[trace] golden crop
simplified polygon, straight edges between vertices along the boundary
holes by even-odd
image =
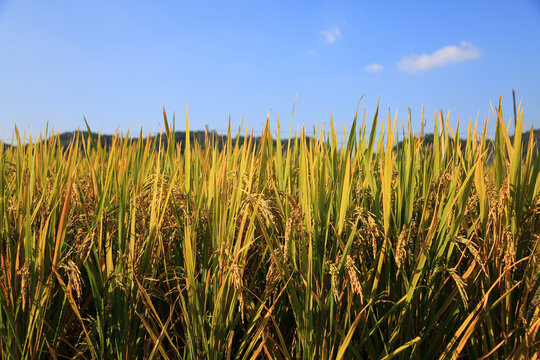
[[[111,146],[102,146],[97,138],[79,133],[66,150],[55,135],[31,140],[26,146],[15,129],[18,146],[0,147],[0,356],[4,359],[68,358],[91,359],[176,358],[199,359],[325,359],[346,358],[365,359],[538,358],[540,318],[539,292],[540,182],[540,158],[534,156],[533,138],[523,139],[523,113],[519,109],[513,142],[507,132],[499,104],[494,147],[487,146],[486,126],[480,134],[472,123],[463,147],[447,120],[438,114],[432,145],[412,133],[410,122],[399,146],[397,120],[375,114],[370,133],[366,134],[366,119],[357,127],[356,116],[344,146],[338,146],[336,130],[331,122],[329,139],[322,130],[307,140],[304,131],[282,142],[278,118],[274,142],[268,121],[260,142],[248,135],[242,143],[230,133],[222,145],[209,135],[203,143],[192,142],[186,115],[186,144],[177,144],[164,112],[167,146],[159,146],[158,140],[115,136]],[[524,158],[521,149],[526,140],[531,142]]]

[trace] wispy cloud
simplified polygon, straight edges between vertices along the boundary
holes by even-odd
[[[318,53],[314,50],[312,49],[308,51],[308,54],[314,56],[318,55],[316,54]]]
[[[454,63],[475,59],[480,57],[480,51],[476,46],[469,42],[461,41],[459,46],[451,45],[441,48],[430,54],[423,54],[419,55],[415,54],[406,56],[397,64],[400,69],[407,72],[414,73],[438,67],[442,67]]]
[[[375,63],[368,65],[365,68],[366,73],[367,72],[374,73],[379,72],[383,70],[383,66],[377,63]]]
[[[320,33],[325,39],[327,43],[332,44],[342,35],[340,29],[337,25],[333,28],[328,30],[321,31]]]

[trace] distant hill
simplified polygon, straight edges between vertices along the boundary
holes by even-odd
[[[213,131],[206,132],[204,131],[190,131],[190,137],[191,143],[197,142],[204,145],[206,137],[211,141],[213,140],[217,142],[220,148],[227,142],[227,135],[220,135]],[[75,135],[75,132],[67,132],[59,135],[61,144],[65,146],[70,144]],[[100,142],[102,146],[110,146],[115,136],[111,135],[99,135]],[[186,133],[182,131],[177,131],[175,134],[175,143],[184,145],[186,142]],[[161,146],[167,147],[167,138],[165,132],[161,136],[161,141],[159,142],[160,135],[149,136],[152,141],[157,140]],[[239,143],[243,144],[245,140],[245,136],[240,136]],[[86,132],[81,132],[86,141],[88,137],[88,133]],[[260,140],[260,137],[254,137],[254,141],[257,145]],[[98,140],[98,134],[92,133],[94,139]],[[139,138],[134,136],[132,139],[136,140]],[[143,136],[146,141],[147,136]],[[236,137],[235,139],[232,141],[236,141]]]
[[[204,144],[207,137],[211,141],[213,140],[217,142],[220,148],[227,142],[227,135],[220,135],[213,131],[206,132],[204,131],[190,131],[190,139],[193,145],[195,141],[200,144]],[[98,138],[101,146],[106,147],[111,146],[116,135],[104,134],[100,134],[92,132],[92,136],[97,142]],[[64,147],[69,146],[77,133],[78,132],[65,132],[58,135],[59,136],[60,144]],[[158,146],[162,146],[167,147],[167,138],[165,133],[162,133],[160,142],[160,135],[149,136],[151,141],[158,140]],[[175,143],[185,145],[186,133],[182,131],[177,131],[175,134]],[[85,141],[88,139],[89,135],[88,131],[80,131]],[[139,136],[134,136],[134,133],[129,135],[135,142],[141,134],[136,134]],[[245,140],[245,136],[239,136],[239,144],[243,144]],[[261,137],[254,137],[255,144],[259,143]],[[4,144],[4,149],[8,148],[12,145]],[[142,137],[146,140],[148,136],[143,134]],[[237,141],[235,137],[233,141]]]
[[[524,158],[527,153],[531,134],[531,130],[522,133],[522,155]],[[534,145],[537,151],[533,155],[534,159],[538,155],[538,151],[540,151],[540,129],[535,129],[537,130],[533,130],[532,135],[534,139]],[[434,134],[428,134],[423,137],[425,144],[432,144],[433,140]],[[489,149],[493,149],[493,140],[487,140],[486,144]],[[466,139],[460,139],[460,144],[462,149],[464,149],[466,144]],[[511,135],[510,139],[513,144],[514,139],[514,135]],[[398,145],[398,149],[401,145],[401,141]]]
[[[192,143],[196,141],[200,144],[204,144],[205,138],[214,139],[220,148],[227,142],[227,135],[220,135],[213,131],[207,133],[204,131],[194,131],[190,133]],[[96,140],[99,138],[101,145],[106,147],[112,144],[114,137],[113,135],[107,135],[92,133],[92,134]],[[59,135],[60,142],[64,147],[69,145],[77,132],[65,132]],[[527,131],[522,134],[523,156],[527,153],[531,131]],[[540,129],[535,129],[532,134],[534,138],[534,143],[537,150],[535,153],[535,157],[536,157],[540,148]],[[178,144],[185,144],[186,137],[186,133],[182,131],[177,131],[175,134],[175,142]],[[433,134],[426,134],[423,138],[425,144],[429,145],[433,143]],[[167,147],[167,142],[165,134],[161,134],[161,146]],[[240,136],[239,140],[239,144],[243,144],[245,140],[245,136]],[[493,140],[488,140],[487,143],[488,148],[492,148],[493,144]],[[464,150],[466,141],[465,139],[460,139],[461,145]],[[88,132],[81,132],[85,140],[88,138]],[[255,144],[259,143],[261,137],[254,137]],[[159,134],[149,137],[153,140],[159,138]],[[402,141],[397,145],[397,149],[401,147]],[[5,149],[11,145],[4,144]],[[512,134],[511,141],[513,142],[514,137]],[[307,137],[309,147],[309,137]],[[236,143],[236,138],[232,140]],[[132,138],[136,140],[137,136]],[[276,143],[274,139],[274,144]]]

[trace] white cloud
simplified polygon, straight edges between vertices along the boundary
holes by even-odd
[[[368,72],[375,73],[383,70],[383,66],[377,63],[373,63],[373,64],[368,65],[365,67],[365,71]]]
[[[321,31],[320,34],[325,38],[326,42],[330,44],[334,43],[337,39],[338,38],[342,36],[341,31],[339,27],[335,26],[334,28],[327,30]]]
[[[318,53],[314,50],[310,50],[308,51],[309,55],[316,56],[317,54]]]
[[[446,66],[450,64],[475,59],[480,57],[480,51],[476,46],[469,42],[461,41],[459,46],[453,45],[446,46],[437,50],[431,54],[423,54],[419,55],[415,54],[406,56],[397,64],[400,69],[407,72],[414,73],[426,70],[433,68]]]

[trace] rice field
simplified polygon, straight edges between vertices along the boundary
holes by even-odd
[[[422,134],[413,134],[411,120],[401,125],[391,113],[356,116],[352,126],[341,135],[346,140],[341,147],[332,118],[328,129],[316,127],[315,136],[307,138],[304,130],[283,132],[278,119],[273,131],[269,120],[258,142],[248,128],[230,129],[223,144],[210,134],[200,143],[189,136],[189,119],[186,113],[186,143],[175,143],[175,121],[163,113],[165,133],[158,139],[115,135],[111,145],[104,146],[97,135],[78,133],[68,147],[61,146],[58,135],[48,134],[30,139],[14,130],[14,145],[0,144],[0,351],[1,359],[152,359],[472,359],[539,359],[540,295],[540,163],[533,137],[523,137],[523,110],[518,107],[513,138],[509,136],[500,104],[493,118],[497,125],[493,143],[487,138],[487,123],[467,123],[467,141],[460,145],[458,124],[454,130],[447,117],[435,112],[433,143],[426,143]]]

